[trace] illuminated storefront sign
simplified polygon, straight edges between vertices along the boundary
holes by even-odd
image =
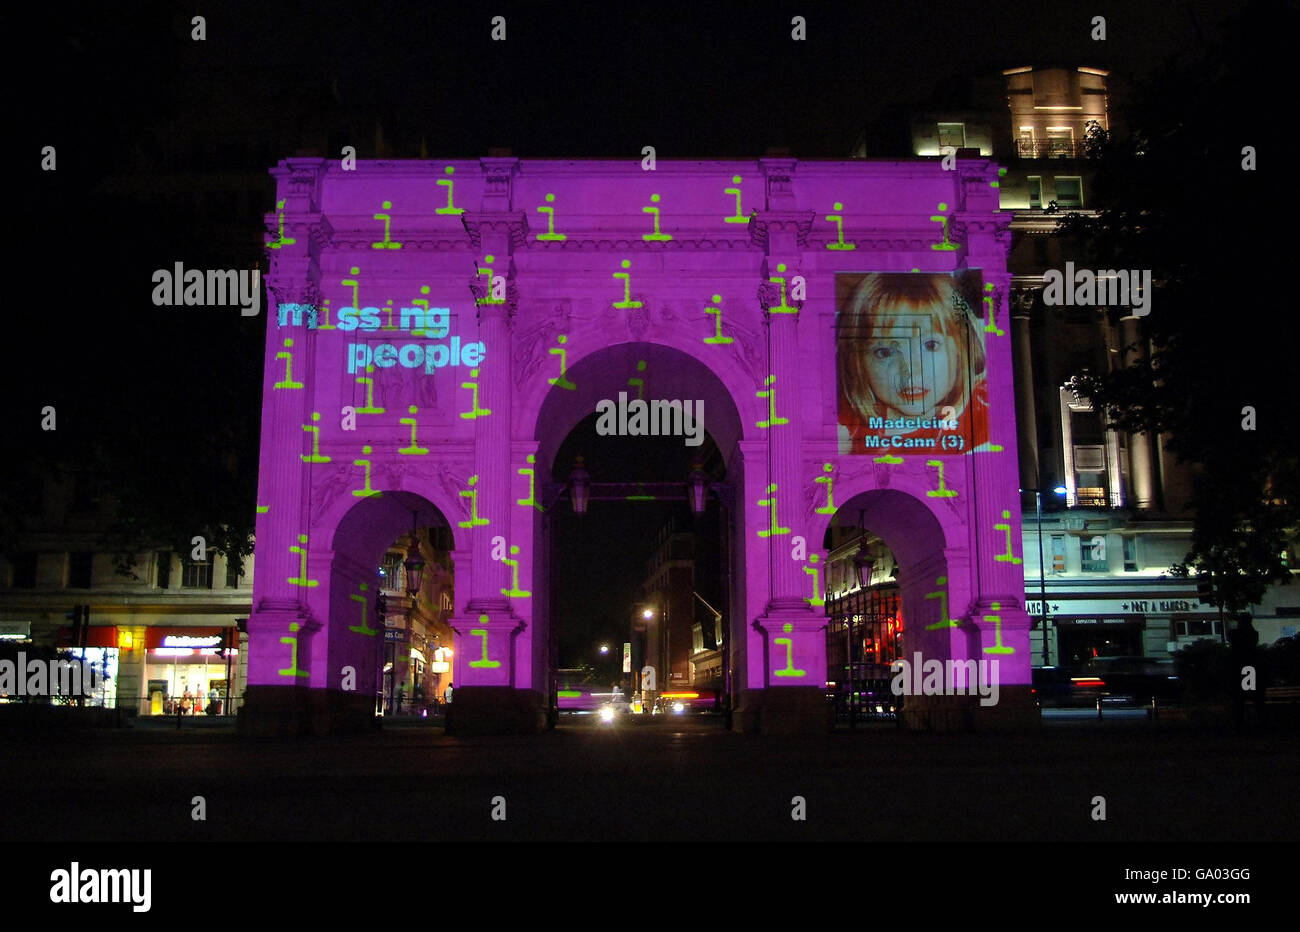
[[[0,623],[0,640],[24,640],[30,638],[30,622],[21,622],[5,621]]]

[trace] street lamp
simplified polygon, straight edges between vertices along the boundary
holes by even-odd
[[[1020,491],[1031,491],[1035,493],[1038,543],[1038,550],[1040,569],[1040,593],[1043,634],[1043,666],[1050,666],[1049,637],[1048,631],[1049,615],[1045,586],[1045,566],[1043,548],[1042,523],[1042,489],[1021,489]],[[1064,496],[1068,491],[1064,486],[1057,486],[1050,491],[1059,496]]]
[[[604,655],[608,654],[609,650],[609,646],[606,644],[602,644],[599,648],[600,654]]]
[[[573,468],[569,476],[568,482],[572,507],[576,514],[585,514],[588,506],[590,486],[590,477],[584,467],[584,458],[580,455],[575,457]]]
[[[861,588],[866,589],[870,587],[874,570],[875,563],[865,548],[865,538],[859,542],[859,549],[853,558],[853,562]]]
[[[697,459],[692,465],[692,469],[688,479],[688,495],[692,512],[696,515],[702,515],[705,511],[707,483],[707,475],[703,470],[701,462]]]
[[[421,589],[422,575],[425,564],[420,553],[418,543],[418,532],[416,526],[416,512],[412,512],[412,523],[411,542],[404,563],[406,574],[406,592],[408,596],[417,597]]]

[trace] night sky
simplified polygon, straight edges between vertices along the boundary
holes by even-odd
[[[366,157],[378,121],[395,156],[477,157],[500,145],[519,157],[641,157],[642,146],[655,145],[658,157],[760,157],[769,146],[787,146],[796,157],[847,157],[863,126],[905,106],[960,102],[972,78],[995,78],[1003,68],[1029,64],[1092,65],[1110,69],[1116,91],[1166,58],[1199,42],[1236,2],[851,3],[446,4],[442,3],[141,4],[80,10],[33,4],[10,16],[10,41],[27,55],[9,61],[12,134],[4,156],[18,215],[7,278],[19,308],[10,308],[6,400],[21,413],[12,433],[30,466],[47,457],[92,458],[99,442],[126,443],[139,455],[135,468],[161,490],[224,481],[205,464],[186,460],[177,431],[221,436],[246,471],[255,470],[264,315],[248,320],[232,309],[154,308],[149,273],[181,260],[191,267],[227,268],[256,261],[262,214],[274,209],[269,177],[261,199],[196,216],[185,194],[186,172],[262,173],[307,143],[307,127],[322,125],[334,145],[340,120],[365,128],[349,141]],[[650,538],[669,512],[608,507],[589,516],[587,536],[565,548],[565,572],[581,574],[594,609],[583,622],[592,637],[625,628],[624,601],[635,598]],[[42,435],[35,412],[48,403],[59,408],[59,436]],[[39,171],[39,151],[57,146],[58,172]],[[808,41],[790,41],[790,18],[807,18]],[[191,41],[191,15],[207,17],[207,41]],[[490,18],[507,17],[507,41],[490,41]],[[1092,41],[1090,19],[1106,16],[1107,41]],[[222,237],[232,225],[252,245],[229,246]],[[665,464],[665,480],[684,477],[680,464]],[[606,473],[632,464],[615,454]],[[239,127],[252,142],[232,144]]]

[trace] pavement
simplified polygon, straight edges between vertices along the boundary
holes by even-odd
[[[456,738],[435,727],[394,728],[359,736],[250,740],[220,727],[140,728],[39,736],[0,734],[0,832],[7,841],[241,841],[712,840],[1244,842],[1290,840],[1300,836],[1295,787],[1300,785],[1300,745],[1293,735],[1199,730],[1123,715],[1097,723],[1093,718],[1059,717],[1031,735],[907,733],[879,723],[833,734],[778,738],[727,733],[713,720],[667,720],[645,728],[568,719],[555,732],[531,736]],[[1098,797],[1104,797],[1105,821],[1094,819]]]

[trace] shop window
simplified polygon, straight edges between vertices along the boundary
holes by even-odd
[[[212,588],[212,561],[210,557],[207,561],[197,561],[187,560],[183,561],[182,582],[182,588],[193,588],[208,589]]]
[[[13,567],[13,588],[35,588],[37,569],[37,554],[32,552],[14,554],[9,557]]]
[[[1136,551],[1136,538],[1128,536],[1122,538],[1123,552],[1123,567],[1125,572],[1134,572],[1138,570],[1138,565]]]
[[[1221,624],[1218,620],[1204,619],[1188,619],[1175,621],[1175,629],[1178,637],[1221,635]]]
[[[90,589],[92,584],[93,552],[74,552],[69,555],[68,582],[68,587],[76,589]]]
[[[242,574],[242,559],[233,555],[228,557],[226,569],[226,588],[238,588],[240,583],[240,578]]]

